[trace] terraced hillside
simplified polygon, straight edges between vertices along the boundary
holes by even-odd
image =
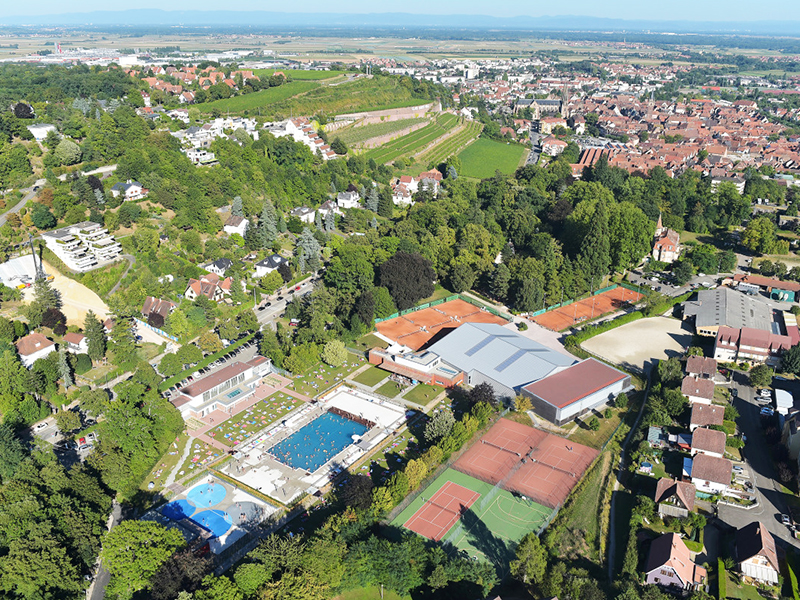
[[[475,121],[469,121],[461,129],[423,153],[416,157],[418,163],[422,165],[437,165],[443,162],[449,157],[458,153],[477,139],[483,129],[483,125],[479,122]]]
[[[379,164],[389,163],[402,157],[413,155],[421,151],[433,142],[458,126],[459,118],[451,114],[443,114],[436,118],[434,122],[418,130],[392,141],[366,153],[365,158],[373,159]]]
[[[349,146],[355,146],[360,144],[373,138],[389,135],[395,132],[399,132],[416,124],[426,121],[424,118],[410,118],[371,124],[362,126],[351,126],[330,134],[331,136],[338,137]]]
[[[280,86],[267,89],[252,93],[200,104],[197,107],[202,111],[207,112],[214,108],[224,112],[258,114],[268,114],[268,107],[276,103],[310,91],[320,86],[320,84],[312,81],[294,81]]]

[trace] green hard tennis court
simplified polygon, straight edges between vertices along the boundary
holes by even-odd
[[[391,524],[397,527],[403,527],[428,503],[428,499],[432,498],[450,481],[481,495],[444,535],[442,541],[473,557],[491,562],[501,571],[505,571],[513,557],[516,543],[529,532],[537,531],[553,510],[515,495],[453,469],[447,469],[401,512]]]

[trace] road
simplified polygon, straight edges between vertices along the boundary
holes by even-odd
[[[284,288],[269,297],[262,299],[260,306],[264,306],[268,302],[272,304],[260,311],[258,306],[255,307],[255,312],[260,325],[264,325],[271,322],[277,317],[284,312],[287,304],[294,298],[295,294],[305,295],[312,290],[310,275],[309,278],[297,284],[301,289],[291,294]],[[282,297],[282,300],[277,299]]]
[[[759,506],[749,510],[726,505],[719,505],[718,516],[720,520],[730,526],[738,528],[760,519],[770,532],[784,545],[791,544],[800,549],[800,543],[791,537],[789,529],[778,521],[779,515],[788,513],[788,504],[777,480],[777,475],[764,434],[759,413],[760,408],[754,401],[755,391],[748,383],[746,374],[734,372],[734,380],[730,386],[738,392],[734,404],[741,416],[737,423],[747,439],[744,451],[745,460],[758,496]]]
[[[106,588],[110,579],[110,575],[106,569],[101,565],[98,558],[96,570],[96,574],[87,592],[87,600],[103,600]],[[109,518],[108,529],[110,532],[122,519],[122,512],[121,505],[115,500],[112,507],[112,512]]]
[[[111,173],[115,171],[117,167],[117,163],[112,165],[109,165],[85,172],[81,171],[80,175],[84,176],[95,175],[106,175]],[[71,176],[74,173],[66,173],[57,177],[61,181],[66,181],[67,177]]]

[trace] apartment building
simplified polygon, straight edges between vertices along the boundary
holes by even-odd
[[[93,222],[88,221],[42,233],[47,247],[51,250],[73,271],[83,272],[91,270],[116,259],[122,251],[121,246],[103,225]]]

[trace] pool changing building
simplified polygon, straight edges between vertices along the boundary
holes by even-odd
[[[179,394],[171,399],[172,404],[178,409],[185,420],[192,418],[201,418],[217,410],[231,414],[235,412],[235,407],[254,393],[255,388],[260,379],[271,372],[271,360],[261,356],[256,356],[249,361],[243,363],[237,361],[182,388]]]

